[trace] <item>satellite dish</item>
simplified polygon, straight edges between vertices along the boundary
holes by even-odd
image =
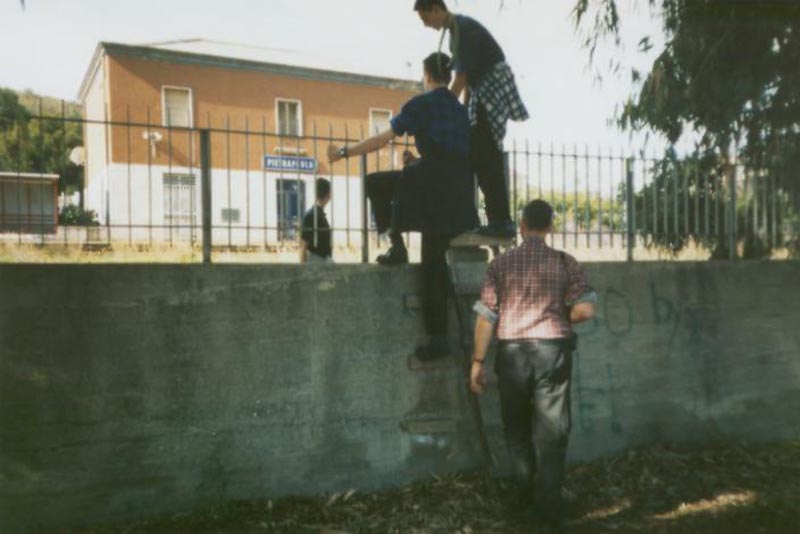
[[[152,157],[156,157],[158,152],[157,149],[157,144],[163,139],[163,135],[159,132],[151,131],[146,131],[142,133],[142,138],[148,141]]]
[[[143,139],[148,140],[154,143],[160,142],[163,138],[163,135],[159,132],[149,132],[145,131],[142,135]]]
[[[85,165],[86,157],[86,152],[84,146],[79,146],[72,148],[67,158],[74,164],[78,166],[82,166]]]

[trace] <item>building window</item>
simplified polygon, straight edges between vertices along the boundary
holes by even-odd
[[[277,129],[278,135],[287,136],[302,136],[302,110],[300,101],[294,100],[277,99],[276,104]]]
[[[240,209],[229,209],[223,208],[221,211],[222,222],[227,223],[240,223]]]
[[[301,222],[303,216],[306,203],[305,192],[305,182],[294,179],[278,179],[276,182],[276,193],[278,213],[278,221],[279,239],[286,240],[294,240],[297,236],[297,229]]]
[[[163,95],[163,122],[165,127],[192,127],[192,95],[191,90],[187,88],[171,87],[165,87],[162,89]]]
[[[392,111],[387,109],[370,109],[369,126],[370,135],[374,135],[386,131],[391,127]]]
[[[194,231],[196,212],[196,180],[194,175],[186,174],[165,173],[163,177],[164,185],[164,217],[165,225],[170,228],[171,236],[174,228],[180,237],[194,237]]]

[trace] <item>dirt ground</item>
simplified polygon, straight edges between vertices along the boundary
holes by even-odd
[[[719,534],[800,533],[800,442],[759,446],[729,446],[699,450],[669,447],[659,447],[629,451],[620,455],[570,468],[566,491],[569,498],[568,523],[565,532],[578,534],[643,532],[657,534],[664,533]],[[297,498],[231,503],[212,509],[128,524],[93,528],[82,531],[88,534],[125,533],[262,533],[323,534],[388,533],[508,534],[527,533],[536,534],[536,528],[507,512],[508,490],[501,484],[497,498],[489,498],[483,480],[476,474],[432,478],[409,487],[377,493],[362,493],[355,490],[312,498]]]

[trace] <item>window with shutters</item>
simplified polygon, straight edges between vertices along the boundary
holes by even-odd
[[[392,111],[387,109],[376,109],[374,108],[370,110],[369,123],[370,135],[381,133],[389,129],[391,125],[390,122],[392,118]]]
[[[280,99],[276,99],[276,110],[277,130],[279,135],[286,136],[302,136],[302,111],[301,102],[296,100]]]
[[[187,88],[165,86],[162,90],[163,110],[163,123],[165,127],[192,127],[192,96],[191,89]]]

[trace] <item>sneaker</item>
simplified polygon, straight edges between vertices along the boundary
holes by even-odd
[[[504,223],[492,223],[486,226],[482,226],[474,232],[485,237],[508,238],[514,238],[517,233],[517,227],[513,222],[509,221]]]
[[[386,266],[401,265],[408,263],[408,253],[405,247],[392,246],[386,253],[378,256],[376,260],[378,264]]]
[[[451,354],[448,342],[446,336],[432,336],[427,344],[419,346],[415,349],[415,357],[421,361],[432,361],[447,356]]]

